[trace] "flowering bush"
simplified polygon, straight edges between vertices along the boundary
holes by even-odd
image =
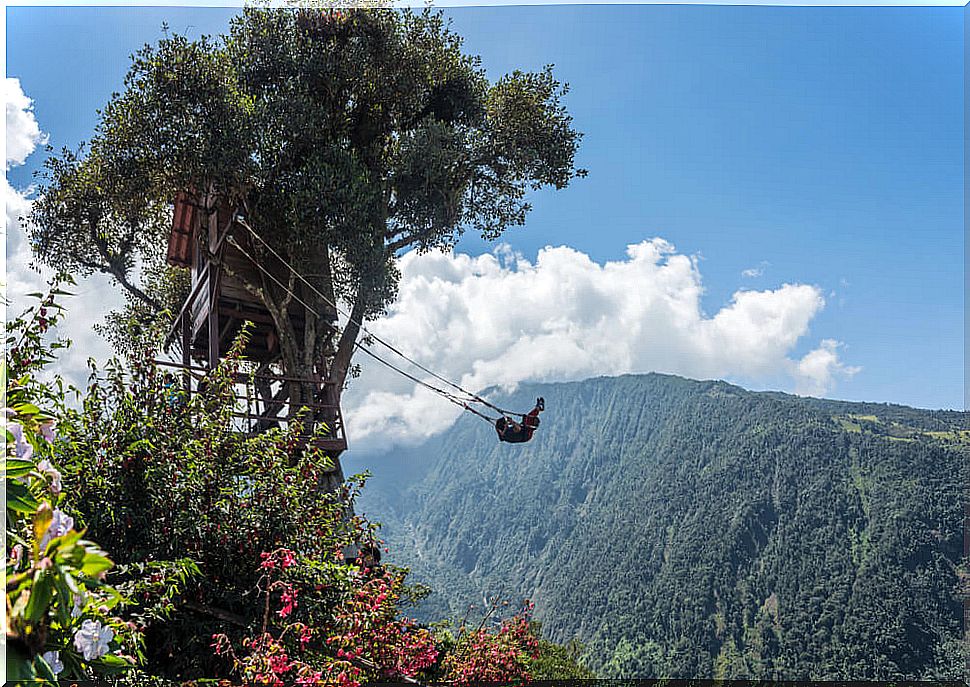
[[[331,591],[336,591],[341,600],[331,608],[329,618],[317,618],[315,624],[300,615],[300,598],[320,591],[319,578],[310,571],[320,568],[320,561],[302,560],[289,550],[281,549],[263,554],[260,591],[265,603],[263,624],[256,636],[241,640],[238,653],[226,635],[213,635],[214,652],[230,657],[244,683],[272,686],[322,684],[356,687],[367,681],[435,680],[459,684],[478,682],[519,683],[528,682],[530,661],[538,657],[538,640],[529,621],[533,604],[527,603],[521,612],[502,621],[496,629],[485,628],[485,623],[473,630],[462,628],[457,639],[446,633],[438,636],[399,614],[404,591],[405,572],[385,566],[367,567],[361,560],[349,570],[350,575],[330,577]]]
[[[131,668],[140,654],[139,638],[127,622],[115,614],[126,598],[103,580],[113,563],[96,544],[83,538],[72,517],[63,509],[67,500],[58,463],[57,409],[62,403],[63,387],[59,382],[45,383],[38,375],[53,358],[51,351],[68,344],[62,341],[45,344],[45,332],[58,321],[62,307],[54,300],[65,292],[53,288],[49,294],[35,294],[41,303],[6,325],[7,356],[3,369],[6,393],[6,446],[4,462],[7,519],[6,542],[7,611],[5,629],[8,645],[8,680],[15,682],[113,673]]]
[[[214,635],[213,645],[217,653],[230,656],[244,682],[278,686],[290,681],[299,685],[321,683],[355,686],[368,679],[411,677],[434,664],[438,654],[431,634],[405,618],[399,618],[397,604],[402,594],[404,574],[399,571],[345,565],[341,552],[335,552],[333,562],[301,560],[289,549],[280,549],[263,555],[261,586],[265,607],[263,623],[256,637],[243,639],[238,655],[226,635]],[[340,600],[329,609],[327,618],[301,612],[299,599],[303,596],[315,597],[325,589]],[[318,572],[329,567],[332,573],[341,568],[341,574],[320,576]]]
[[[531,615],[535,605],[527,600],[518,613],[501,621],[496,629],[491,631],[484,625],[495,606],[491,608],[477,628],[471,630],[462,624],[457,639],[448,638],[451,648],[441,665],[444,681],[460,685],[477,682],[520,683],[530,681],[530,663],[539,657],[539,641],[533,630]]]

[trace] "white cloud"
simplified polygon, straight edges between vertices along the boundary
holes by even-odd
[[[795,390],[797,394],[809,396],[818,396],[823,394],[832,387],[838,377],[850,377],[861,371],[860,367],[843,365],[838,356],[838,349],[844,344],[832,339],[824,339],[818,348],[811,351],[798,361],[794,369],[794,374],[797,384]]]
[[[770,263],[766,261],[762,261],[758,266],[742,270],[741,276],[745,278],[755,278],[763,276],[766,268]]]
[[[5,81],[4,90],[6,106],[6,140],[5,169],[9,169],[13,166],[23,165],[26,159],[39,144],[46,143],[47,137],[42,133],[33,111],[33,101],[23,93],[19,79],[7,77]]]
[[[100,320],[107,311],[120,306],[124,300],[107,277],[99,275],[68,289],[77,295],[61,301],[68,310],[57,335],[74,340],[71,348],[61,352],[56,369],[76,385],[86,381],[86,361],[90,356],[103,361],[111,354],[110,346],[92,329],[92,324]],[[29,213],[34,192],[32,188],[20,190],[13,188],[5,176],[2,190],[5,207],[5,268],[4,291],[8,301],[7,316],[15,316],[37,302],[25,296],[32,292],[44,292],[53,273],[49,268],[35,269],[31,267],[32,257],[27,235],[21,221]],[[46,138],[33,114],[33,101],[23,93],[18,79],[8,77],[5,81],[6,113],[6,169],[24,164],[27,158]]]
[[[603,375],[657,371],[697,378],[733,378],[755,383],[784,375],[795,388],[823,394],[838,378],[855,372],[839,362],[836,342],[827,341],[797,362],[789,356],[808,331],[811,320],[825,306],[821,291],[813,285],[786,284],[768,291],[741,290],[712,317],[701,312],[702,281],[697,259],[679,253],[665,240],[657,238],[629,246],[626,259],[597,265],[584,253],[568,247],[548,247],[539,252],[535,265],[503,246],[493,255],[407,254],[401,258],[402,277],[399,296],[385,317],[368,328],[427,367],[475,392],[492,385],[511,387],[523,381],[563,381]],[[355,446],[413,440],[443,430],[461,410],[365,357],[359,357],[364,372],[345,394],[344,411]],[[383,357],[423,377],[380,346],[373,349]]]

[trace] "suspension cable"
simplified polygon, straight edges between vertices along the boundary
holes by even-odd
[[[428,384],[404,371],[378,356],[367,348],[357,344],[357,346],[360,350],[386,366],[422,386],[445,397],[448,400],[479,417],[483,419],[491,425],[495,423],[498,418],[492,418],[484,414],[473,407],[463,400],[446,391]]]
[[[493,424],[496,419],[487,416],[470,406],[465,399],[462,399],[447,391],[430,384],[412,375],[381,358],[359,342],[354,342],[357,348],[386,366],[418,384],[440,395],[453,403]],[[230,236],[227,240],[246,257],[265,275],[274,281],[284,292],[306,308],[308,312],[313,312],[313,308],[284,284],[257,261]]]

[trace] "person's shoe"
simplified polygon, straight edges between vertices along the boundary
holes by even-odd
[[[541,411],[544,411],[544,399],[543,397],[539,397],[536,404],[537,408]]]

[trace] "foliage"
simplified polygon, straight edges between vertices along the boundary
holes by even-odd
[[[58,323],[63,309],[56,299],[68,294],[55,286],[46,294],[32,294],[40,303],[6,324],[6,346],[8,354],[3,367],[6,395],[6,448],[4,462],[6,501],[6,597],[5,630],[8,648],[7,677],[11,682],[101,676],[131,670],[142,656],[142,638],[136,624],[119,613],[139,607],[122,586],[109,584],[105,577],[115,564],[75,523],[69,513],[78,495],[62,483],[64,435],[70,424],[63,417],[63,382],[44,380],[44,368],[54,360],[55,351],[68,345],[64,340],[47,341],[46,333]],[[153,592],[146,590],[143,599],[152,598]]]
[[[530,602],[526,602],[521,612],[502,621],[496,631],[492,632],[485,625],[488,613],[476,629],[470,629],[463,624],[456,639],[449,643],[454,644],[441,665],[445,682],[462,685],[478,682],[495,683],[521,683],[529,680],[531,662],[539,658],[539,643],[530,623],[530,618],[534,605]]]
[[[112,360],[104,372],[94,371],[81,408],[67,411],[70,429],[63,453],[66,483],[80,498],[72,514],[97,537],[114,543],[114,552],[132,594],[147,594],[144,579],[159,584],[178,578],[180,570],[154,565],[158,560],[189,560],[199,570],[177,594],[158,596],[158,603],[141,614],[147,637],[147,671],[167,677],[202,677],[227,674],[227,661],[211,655],[209,636],[219,633],[238,639],[262,616],[251,596],[258,583],[260,553],[286,545],[308,558],[330,560],[332,552],[370,535],[374,527],[357,518],[344,518],[362,479],[349,481],[340,493],[322,494],[313,488],[334,465],[319,450],[301,448],[299,423],[255,437],[243,435],[233,427],[234,393],[243,338],[223,364],[207,377],[204,391],[187,398],[176,377],[163,371],[144,353],[125,364]]]
[[[186,281],[163,263],[173,198],[180,191],[218,194],[323,294],[340,297],[352,306],[353,322],[378,314],[394,295],[398,276],[394,261],[399,250],[450,247],[467,228],[493,240],[510,226],[523,224],[530,208],[526,192],[545,186],[560,189],[585,172],[573,167],[580,136],[562,102],[567,89],[555,79],[550,66],[536,73],[515,71],[490,84],[478,58],[462,53],[462,42],[439,13],[373,9],[275,9],[248,7],[232,21],[228,35],[192,41],[172,34],[135,55],[122,93],[111,96],[87,151],[65,151],[48,159],[44,184],[28,225],[38,260],[84,275],[96,271],[113,275],[131,296],[127,317],[112,319],[113,341],[127,352],[146,330],[145,322],[164,311],[177,312],[186,293]],[[323,302],[284,272],[285,287],[264,278],[246,285],[263,301],[282,337],[284,366],[291,374],[320,358],[328,332],[319,326],[310,345],[295,337],[288,313],[295,288],[312,307],[311,320]],[[358,331],[352,321],[339,343],[336,360],[324,376],[342,387]],[[265,246],[244,236],[259,264],[268,264]],[[143,265],[141,284],[131,276],[135,265]]]
[[[588,680],[596,678],[596,674],[586,667],[582,658],[586,651],[586,647],[580,642],[574,638],[561,645],[542,638],[541,623],[534,621],[530,632],[538,639],[537,655],[531,662],[527,671],[533,680]]]
[[[534,442],[520,448],[497,444],[489,428],[472,417],[422,445],[367,462],[375,473],[361,507],[381,518],[389,545],[405,553],[419,546],[423,556],[404,558],[414,577],[435,589],[415,614],[421,619],[461,616],[467,599],[486,593],[534,598],[544,635],[559,643],[578,636],[587,647],[582,660],[602,677],[646,677],[792,679],[962,679],[960,577],[966,579],[962,529],[970,443],[956,440],[970,428],[970,415],[879,404],[858,404],[751,392],[720,382],[697,382],[664,375],[644,375],[529,386],[493,400],[502,407],[526,406],[540,394],[549,408]],[[840,419],[874,416],[849,432]]]

